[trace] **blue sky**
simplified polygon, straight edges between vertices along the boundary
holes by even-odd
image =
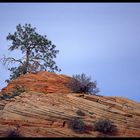
[[[16,25],[20,24],[23,25],[26,23],[31,23],[32,26],[37,28],[37,32],[43,35],[47,35],[48,39],[52,41],[60,52],[57,56],[56,63],[57,61],[58,66],[62,69],[61,74],[65,74],[71,76],[74,74],[84,73],[91,76],[92,80],[97,80],[97,84],[100,90],[100,95],[111,96],[121,96],[140,102],[140,65],[139,61],[140,47],[140,3],[0,3],[0,49],[1,47],[0,56],[1,58],[4,55],[8,56],[12,55],[20,59],[22,56],[18,51],[12,52],[8,52],[8,46],[11,44],[5,39],[9,32],[12,33],[16,31]],[[0,71],[1,75],[0,80],[0,89],[6,86],[5,79],[9,78],[9,71],[0,63]]]

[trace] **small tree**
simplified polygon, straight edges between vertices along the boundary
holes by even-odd
[[[84,93],[95,94],[99,92],[99,90],[96,85],[97,85],[96,81],[92,82],[91,83],[91,78],[87,76],[83,73],[84,74],[79,74],[73,75],[73,77],[69,84],[69,86],[73,91],[74,92],[79,93],[83,92]]]
[[[56,54],[60,51],[59,50],[55,50],[56,46],[52,44],[52,42],[46,38],[46,35],[44,36],[41,35],[36,32],[36,28],[32,28],[31,25],[32,24],[26,24],[23,26],[20,25],[20,24],[16,26],[16,32],[7,36],[7,40],[12,41],[12,43],[8,50],[12,51],[17,49],[20,50],[23,55],[23,57],[19,59],[16,59],[12,57],[4,57],[0,60],[2,61],[4,65],[7,64],[13,63],[17,63],[19,65],[16,67],[12,67],[7,69],[11,71],[10,79],[6,81],[8,82],[20,76],[21,75],[25,74],[28,72],[37,72],[41,70],[47,70],[52,72],[57,71],[61,71],[58,67],[53,59],[56,58]]]

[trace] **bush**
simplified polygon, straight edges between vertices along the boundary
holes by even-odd
[[[16,85],[13,87],[12,94],[13,92],[13,96],[17,96],[26,91],[24,86]]]
[[[16,130],[12,130],[8,132],[7,137],[21,137],[20,133],[18,133],[20,132]]]
[[[69,122],[69,126],[74,132],[79,133],[83,133],[84,131],[84,129],[85,125],[83,121],[78,118],[74,118]]]
[[[91,78],[86,76],[84,73],[83,74],[79,75],[81,74],[73,75],[73,78],[72,79],[69,83],[69,87],[74,91],[72,92],[81,93],[86,93],[95,94],[99,92],[99,89],[95,86],[97,85],[96,81],[92,82],[91,83]]]
[[[16,85],[13,87],[13,91],[12,89],[11,94],[5,93],[4,93],[0,96],[0,100],[3,100],[13,98],[13,97],[18,96],[22,93],[26,91],[24,87],[25,86]]]
[[[77,115],[81,116],[85,116],[85,113],[80,110],[77,110],[76,114],[77,112]]]
[[[116,131],[116,126],[112,124],[112,122],[110,120],[106,119],[99,119],[95,124],[95,130],[102,132],[106,134],[108,133],[112,133]]]

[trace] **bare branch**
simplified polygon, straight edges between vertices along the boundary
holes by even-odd
[[[4,57],[0,60],[2,61],[5,66],[6,64],[9,65],[9,63],[13,63],[18,62],[23,65],[25,64],[20,60],[22,59],[16,60],[15,58],[9,57],[8,58]]]
[[[30,72],[33,71],[37,71],[38,68],[44,66],[42,65],[38,62],[38,60],[30,60],[30,63],[32,61],[33,63],[29,65],[28,69]]]

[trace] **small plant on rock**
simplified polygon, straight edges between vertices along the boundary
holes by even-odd
[[[73,77],[69,83],[69,85],[68,85],[72,90],[73,92],[80,93],[95,94],[99,92],[99,90],[96,85],[97,85],[96,81],[92,82],[90,77],[86,76],[84,73],[82,74],[73,75]]]
[[[78,118],[74,118],[69,122],[69,126],[74,132],[79,133],[83,133],[84,131],[84,129],[85,125],[83,121]]]
[[[7,133],[7,137],[21,137],[21,135],[18,130],[12,130],[8,132]]]
[[[0,96],[0,100],[4,100],[8,99],[13,98],[16,96],[18,96],[22,93],[26,91],[25,87],[20,85],[15,85],[13,88],[13,89],[10,94],[6,93],[4,93]]]
[[[85,113],[80,110],[77,110],[76,114],[77,112],[77,115],[81,116],[85,116]]]
[[[9,99],[11,97],[7,94],[5,93],[1,95],[0,99],[2,100]]]
[[[13,87],[12,94],[13,92],[13,96],[17,96],[26,91],[24,86],[16,85]]]
[[[112,124],[112,122],[108,119],[99,119],[95,124],[95,130],[97,130],[98,131],[106,134],[115,132],[116,130],[116,126]]]

